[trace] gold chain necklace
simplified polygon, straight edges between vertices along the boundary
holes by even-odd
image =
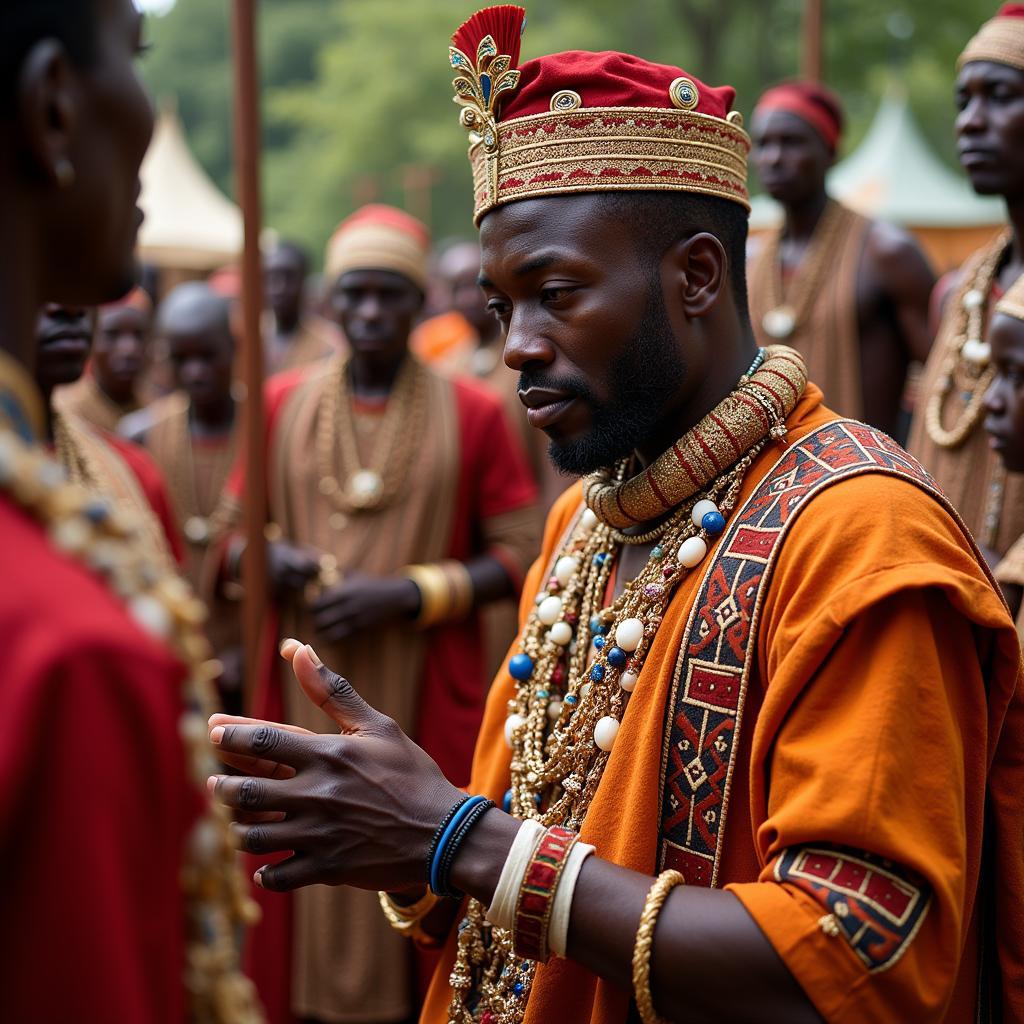
[[[935,390],[928,398],[925,413],[925,427],[929,437],[939,447],[950,449],[958,448],[975,429],[984,414],[984,396],[994,377],[994,368],[989,365],[990,357],[989,347],[983,337],[984,325],[998,269],[1006,253],[1012,237],[1010,231],[1005,231],[981,252],[971,268],[965,268],[965,279],[953,301],[956,320],[950,332],[940,376]],[[956,389],[965,396],[965,404],[952,426],[946,428],[942,422],[945,403]]]
[[[831,199],[827,203],[816,225],[802,259],[791,280],[790,293],[787,300],[781,256],[782,229],[772,234],[766,243],[765,260],[771,272],[768,276],[769,292],[767,299],[768,310],[763,316],[761,326],[769,337],[779,340],[787,339],[804,323],[814,301],[818,298],[821,285],[834,257],[835,246],[849,219],[849,211]]]
[[[704,477],[701,494],[694,493],[672,516],[643,569],[606,608],[604,603],[612,568],[620,549],[610,525],[586,507],[553,562],[553,572],[524,626],[518,653],[509,660],[509,672],[516,681],[516,696],[509,701],[505,735],[512,752],[509,809],[516,816],[580,830],[597,790],[627,704],[670,599],[681,581],[704,560],[711,540],[725,529],[725,516],[735,508],[747,470],[769,441],[770,420],[755,402],[745,413],[761,432],[731,464],[732,468]],[[448,1020],[464,1024],[519,1024],[523,1017],[537,965],[515,955],[511,933],[488,925],[482,903],[471,900],[460,928],[456,961],[449,981],[453,989]],[[805,386],[799,361],[789,371],[797,402]],[[710,414],[714,418],[736,392]],[[750,379],[745,374],[737,390]]]
[[[369,466],[362,466],[359,456],[352,396],[349,384],[347,361],[340,361],[333,381],[328,381],[321,395],[317,424],[316,451],[320,493],[326,497],[344,514],[381,508],[394,501],[407,477],[424,427],[428,378],[425,370],[413,357],[407,356],[399,370],[385,410]]]
[[[95,465],[75,439],[63,415],[53,409],[51,418],[54,441],[54,449],[58,460],[72,482],[79,484],[94,492],[98,489],[98,481],[102,474],[96,469]]]
[[[214,534],[214,517],[219,506],[224,483],[235,463],[238,445],[238,430],[232,425],[227,443],[217,452],[216,463],[211,472],[213,493],[205,496],[208,500],[201,500],[195,457],[194,440],[189,416],[190,404],[186,399],[174,414],[179,421],[179,451],[184,456],[174,460],[173,467],[175,480],[174,499],[184,501],[179,511],[183,534],[188,542],[198,547],[208,546]]]
[[[217,707],[212,684],[218,669],[200,627],[207,612],[184,581],[148,559],[138,541],[141,531],[133,515],[112,509],[82,486],[68,481],[62,467],[37,446],[24,443],[13,431],[0,428],[0,489],[44,527],[54,548],[98,574],[124,603],[129,614],[144,630],[168,646],[186,667],[180,728],[191,782],[204,797],[204,809],[189,838],[182,874],[187,910],[186,984],[191,998],[190,1020],[204,1024],[258,1024],[264,1019],[251,982],[239,970],[235,934],[241,925],[252,923],[258,912],[248,897],[229,830],[229,816],[224,808],[205,799],[207,778],[220,770],[207,740],[207,718]]]

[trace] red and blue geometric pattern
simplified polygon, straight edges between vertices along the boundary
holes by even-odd
[[[716,886],[732,776],[735,766],[748,679],[755,657],[760,611],[784,537],[801,512],[822,489],[869,471],[898,476],[923,488],[956,517],[930,476],[890,437],[856,421],[836,420],[789,447],[736,514],[713,554],[690,615],[668,698],[661,773],[661,814],[659,869],[679,869],[689,885]]]
[[[893,966],[903,954],[922,923],[930,902],[930,889],[925,880],[908,870],[869,853],[836,846],[808,846],[785,850],[777,859],[774,871],[777,881],[794,885],[814,898],[871,972],[881,972]]]

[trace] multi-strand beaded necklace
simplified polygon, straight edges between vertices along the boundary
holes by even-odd
[[[1010,243],[1010,232],[1004,232],[987,247],[968,270],[959,293],[953,299],[953,314],[956,318],[951,330],[941,373],[935,391],[928,397],[925,412],[925,426],[930,439],[941,448],[952,449],[959,447],[976,428],[984,412],[984,396],[994,376],[994,370],[990,365],[989,347],[983,336],[985,319],[998,270]],[[943,422],[944,409],[950,397],[956,390],[962,395],[963,407],[950,426],[946,427]]]
[[[207,718],[217,708],[212,684],[218,669],[201,629],[206,610],[182,579],[146,558],[139,527],[131,513],[114,508],[80,485],[68,481],[63,468],[38,446],[25,443],[0,417],[0,492],[43,525],[54,547],[102,578],[142,628],[168,646],[186,667],[182,693],[184,709],[179,725],[192,785],[205,797],[207,778],[219,770],[207,737]],[[190,1020],[202,1024],[258,1024],[264,1019],[251,982],[238,969],[237,930],[257,913],[247,894],[228,827],[228,811],[207,801],[190,835],[181,876],[188,914],[185,983],[191,998]],[[20,390],[18,370],[9,367],[10,387],[3,387],[4,360],[0,358],[0,398]],[[0,403],[0,412],[13,410],[16,404]]]
[[[806,373],[801,357],[787,348],[765,348],[732,394],[671,449],[676,472],[659,463],[626,480],[627,461],[584,482],[587,504],[552,562],[552,570],[523,629],[519,650],[510,660],[509,671],[516,683],[516,696],[509,701],[505,732],[511,751],[511,783],[505,806],[513,815],[579,831],[599,785],[628,702],[668,604],[681,581],[702,562],[738,500],[746,471],[771,438],[784,438],[784,422],[805,389]],[[471,900],[459,929],[458,951],[450,982],[454,991],[448,1019],[464,1024],[518,1024],[524,1013],[537,964],[515,954],[511,933],[486,924],[483,904]],[[611,578],[622,544],[654,544],[642,571],[606,604]],[[663,517],[657,526],[639,533],[621,533],[619,527],[638,522],[626,509],[661,508]],[[705,471],[684,461],[690,446],[707,456]]]

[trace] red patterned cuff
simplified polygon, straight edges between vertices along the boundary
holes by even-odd
[[[570,851],[578,838],[577,834],[560,826],[552,826],[547,829],[539,844],[527,869],[518,896],[513,933],[513,944],[516,955],[544,963],[549,959],[548,932],[556,891]]]

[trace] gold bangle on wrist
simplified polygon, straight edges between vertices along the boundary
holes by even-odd
[[[632,975],[635,1001],[643,1024],[668,1024],[657,1013],[654,1007],[650,984],[650,971],[654,932],[660,912],[667,897],[673,888],[686,882],[678,871],[668,870],[659,875],[649,891],[641,917],[635,940],[632,962]]]
[[[411,565],[402,570],[403,574],[414,582],[420,592],[421,604],[415,623],[422,628],[430,627],[448,617],[451,606],[448,583],[444,571],[436,565]]]
[[[436,936],[431,935],[422,928],[422,921],[440,901],[428,888],[424,895],[414,903],[405,905],[396,902],[387,891],[380,891],[378,895],[381,908],[391,927],[400,934],[424,946],[436,946],[440,944]]]
[[[474,595],[472,579],[464,563],[455,559],[450,559],[439,563],[439,567],[444,575],[449,594],[448,598],[449,606],[447,618],[459,620],[468,616],[473,607]]]

